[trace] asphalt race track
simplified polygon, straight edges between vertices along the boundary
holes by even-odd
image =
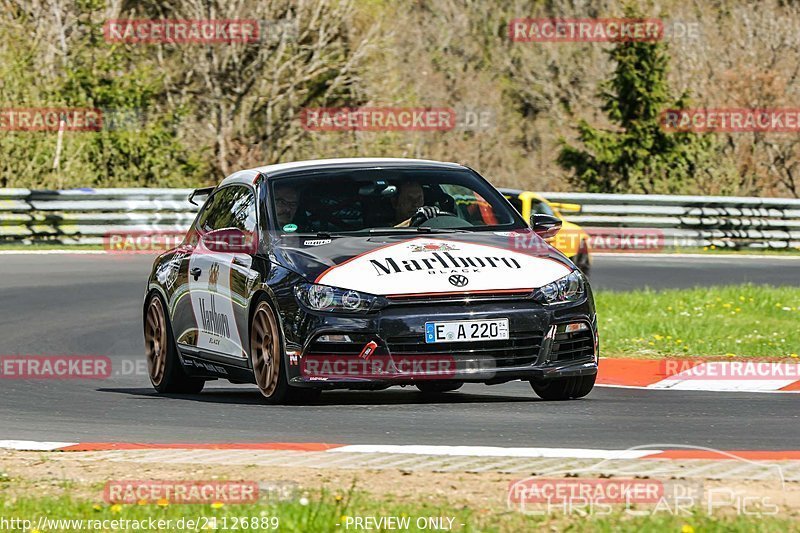
[[[0,355],[107,355],[113,360],[114,374],[109,379],[92,381],[24,381],[0,378],[0,439],[63,441],[206,442],[318,442],[374,444],[439,444],[605,448],[616,449],[645,444],[699,445],[725,449],[791,449],[800,441],[800,415],[795,394],[688,392],[598,388],[585,400],[553,403],[538,400],[525,382],[493,386],[471,385],[430,404],[413,389],[393,389],[375,393],[327,392],[318,405],[273,407],[261,404],[255,387],[213,382],[201,396],[156,396],[144,371],[141,311],[144,283],[153,257],[144,255],[0,255],[0,339]],[[800,285],[800,260],[779,258],[653,258],[621,256],[596,258],[593,275],[595,287],[622,290],[643,286],[670,287],[747,282]]]
[[[592,284],[593,288],[620,290],[631,290],[648,286],[654,288],[686,288],[696,286],[728,285],[745,283],[766,284],[777,286],[800,286],[800,257],[782,256],[775,257],[721,256],[674,256],[629,254],[623,255],[594,257]]]

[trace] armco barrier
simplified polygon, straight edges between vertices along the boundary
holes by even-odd
[[[564,213],[568,220],[574,221],[590,231],[602,228],[628,228],[649,229],[663,237],[664,246],[712,246],[734,248],[775,248],[800,247],[800,199],[570,193],[543,193],[550,201],[577,204],[582,208],[576,213]],[[103,242],[103,236],[112,233],[163,232],[186,231],[199,209],[187,201],[192,189],[132,189],[84,189],[57,191],[18,189],[0,189],[0,242],[45,242],[67,244],[95,244]]]
[[[104,236],[113,233],[169,232],[185,231],[193,220],[199,208],[187,201],[192,189],[85,189],[54,191],[19,189],[0,189],[0,242],[38,242],[68,244],[101,244]]]
[[[573,215],[566,214],[568,219],[587,228],[646,228],[663,235],[665,246],[714,246],[726,248],[791,248],[800,247],[800,199],[739,197],[568,193],[543,193],[549,201],[577,204],[581,206],[580,212]]]

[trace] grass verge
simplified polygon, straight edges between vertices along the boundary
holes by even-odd
[[[648,357],[681,356],[741,357],[754,356],[799,362],[800,340],[800,288],[748,285],[722,287],[664,290],[642,290],[627,292],[599,291],[595,293],[601,339],[601,355],[607,357]]]
[[[64,497],[56,498],[24,497],[11,500],[0,497],[1,520],[4,531],[26,531],[35,532],[92,530],[111,531],[147,531],[154,526],[161,530],[174,531],[267,531],[271,530],[320,532],[375,529],[385,531],[565,531],[636,532],[640,531],[692,533],[696,532],[800,531],[799,524],[788,517],[709,516],[701,512],[680,516],[664,513],[645,516],[631,516],[622,512],[600,517],[573,515],[532,516],[508,509],[478,510],[451,507],[434,503],[405,503],[359,493],[337,494],[323,492],[316,495],[276,503],[262,502],[250,505],[155,505],[112,505]],[[383,522],[383,527],[357,527],[359,518],[363,520],[368,517],[376,520],[392,518],[393,522]],[[21,527],[15,529],[12,519]]]

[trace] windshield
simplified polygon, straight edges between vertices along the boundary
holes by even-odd
[[[493,229],[513,229],[525,227],[524,222],[494,188],[468,170],[418,169],[385,169],[339,169],[271,180],[270,194],[275,223],[278,229],[287,233],[406,231],[423,228],[429,231],[469,231]]]

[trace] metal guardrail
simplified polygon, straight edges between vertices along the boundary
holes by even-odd
[[[37,242],[61,244],[101,244],[108,235],[115,234],[168,233],[185,232],[194,219],[199,208],[187,201],[192,189],[132,189],[83,189],[56,191],[17,189],[0,189],[0,242]]]
[[[651,230],[661,236],[665,246],[712,246],[734,248],[777,248],[800,247],[800,200],[776,198],[567,193],[542,193],[551,201],[581,205],[579,213],[563,213],[567,219],[581,225],[591,233],[595,230],[602,232],[610,228]],[[0,242],[45,242],[65,244],[95,244],[103,242],[103,237],[112,234],[155,232],[173,233],[186,231],[199,209],[186,200],[192,189],[132,189],[84,189],[57,191],[18,189],[0,189]]]
[[[713,246],[724,248],[736,248],[775,249],[800,247],[800,199],[742,197],[567,193],[542,193],[550,201],[577,204],[582,206],[578,214],[564,214],[567,219],[581,225],[590,232],[595,228],[638,228],[652,230],[662,236],[665,247],[686,247]]]

